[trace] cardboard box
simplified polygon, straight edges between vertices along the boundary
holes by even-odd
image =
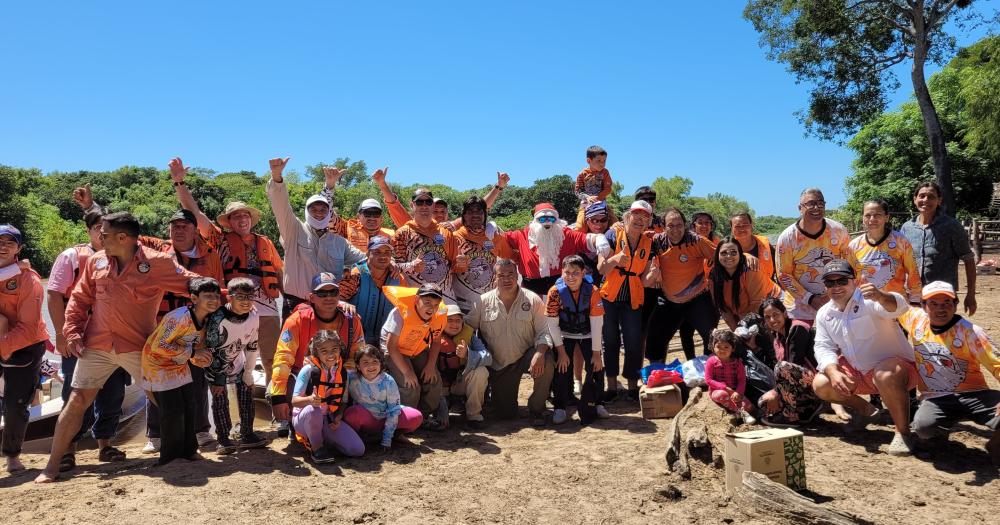
[[[785,485],[794,490],[802,490],[806,488],[806,479],[803,434],[798,430],[773,428],[732,434],[727,434],[725,449],[726,491],[732,493],[741,485],[743,472],[749,470],[763,474],[773,481]]]
[[[641,387],[639,399],[642,417],[646,419],[667,418],[675,416],[683,407],[680,390],[676,385],[667,385],[653,388]]]

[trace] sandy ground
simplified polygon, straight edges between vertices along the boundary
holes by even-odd
[[[154,457],[140,455],[142,422],[134,420],[121,432],[129,460],[121,464],[99,464],[95,449],[81,451],[73,477],[52,485],[40,486],[30,483],[46,460],[46,443],[33,443],[22,457],[30,470],[13,476],[0,473],[0,511],[3,523],[115,523],[240,522],[270,523],[289,519],[335,523],[532,523],[643,523],[668,520],[683,523],[775,523],[777,519],[742,509],[725,496],[722,470],[700,465],[691,481],[682,481],[666,471],[664,459],[667,420],[642,420],[635,405],[621,402],[610,407],[614,417],[583,429],[574,421],[555,428],[533,429],[525,421],[493,422],[480,432],[466,432],[455,415],[452,428],[442,433],[415,434],[412,444],[356,459],[343,458],[333,465],[316,467],[304,460],[304,450],[268,430],[265,435],[274,439],[268,448],[225,457],[208,452],[202,462],[177,461],[164,467],[156,467]],[[829,414],[805,433],[808,495],[827,507],[849,511],[876,523],[1000,523],[996,502],[1000,500],[1000,480],[982,448],[988,434],[980,427],[961,425],[946,444],[927,459],[890,457],[883,452],[893,434],[890,425],[872,426],[861,435],[847,435]],[[979,312],[972,320],[1000,337],[1000,277],[979,277]],[[680,498],[669,497],[665,489],[671,485],[680,490]],[[522,382],[522,395],[527,394],[530,382]],[[264,419],[258,418],[258,428],[268,428]]]

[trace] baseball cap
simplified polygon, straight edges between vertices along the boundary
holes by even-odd
[[[437,284],[431,283],[424,283],[419,287],[416,296],[431,296],[439,298],[443,298],[443,293],[441,289]]]
[[[433,201],[433,194],[430,189],[424,188],[417,188],[412,195],[411,201],[416,201],[419,197],[424,196],[430,197]]]
[[[850,263],[842,259],[834,259],[827,263],[824,268],[821,278],[826,280],[828,277],[841,276],[852,278],[856,277],[855,276],[854,270]]]
[[[367,244],[369,252],[383,246],[390,246],[390,239],[383,235],[376,235],[369,238],[368,245]]]
[[[0,236],[9,236],[19,245],[23,244],[23,240],[21,232],[16,228],[9,224],[2,224],[0,227]]]
[[[193,225],[197,225],[197,221],[196,217],[192,211],[184,209],[181,209],[174,213],[170,218],[169,222],[171,223],[178,220],[183,220],[187,221]]]
[[[462,312],[459,306],[454,304],[448,304],[446,314],[449,317],[455,315],[462,315]]]
[[[642,186],[637,188],[634,194],[634,198],[637,200],[646,200],[641,198],[646,196],[651,197],[655,200],[657,194],[655,190],[648,186]]]
[[[333,273],[325,272],[321,272],[314,277],[312,281],[312,291],[317,291],[328,286],[332,286],[339,290],[339,285]]]
[[[629,209],[630,212],[640,211],[645,213],[649,215],[653,215],[653,210],[651,205],[647,201],[643,200],[635,200],[631,205]]]
[[[944,295],[957,300],[957,295],[953,287],[950,283],[942,281],[935,281],[923,286],[921,300],[926,300],[937,295]]]
[[[321,195],[317,194],[309,197],[306,202],[305,207],[307,208],[314,203],[320,202],[329,206],[329,203],[326,198]]]
[[[381,210],[383,209],[381,205],[377,200],[372,198],[369,198],[362,201],[358,208],[358,212],[370,209],[376,209]]]

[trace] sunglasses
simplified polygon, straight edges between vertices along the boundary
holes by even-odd
[[[824,209],[826,204],[825,201],[808,201],[810,202],[800,203],[800,207],[807,209]]]
[[[842,277],[837,279],[824,279],[823,281],[824,285],[828,288],[839,286],[845,286],[849,283],[850,279],[846,277]]]
[[[433,203],[433,199],[418,199],[413,201],[413,204],[419,206],[431,206]]]
[[[324,290],[314,291],[313,294],[318,297],[322,298],[337,297],[339,294],[339,289],[335,289],[333,290]]]
[[[555,223],[557,222],[557,218],[556,217],[548,216],[544,216],[537,219],[537,221],[541,224],[551,223]]]
[[[649,203],[651,203],[655,202],[656,198],[656,196],[648,195],[642,195],[644,196],[639,196],[635,199],[645,201]]]
[[[251,301],[255,298],[253,294],[247,294],[237,293],[230,296],[236,301]]]
[[[374,209],[372,210],[365,210],[361,212],[363,216],[368,218],[381,217],[383,213],[381,210]]]
[[[600,224],[607,223],[609,218],[605,217],[593,217],[589,219],[587,219],[588,221]]]
[[[721,256],[734,257],[739,255],[739,251],[735,250],[723,250],[719,252],[720,257]]]

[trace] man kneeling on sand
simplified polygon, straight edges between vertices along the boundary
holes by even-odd
[[[913,362],[913,351],[895,320],[909,309],[906,298],[899,294],[882,292],[870,283],[857,284],[852,266],[846,260],[836,259],[824,266],[822,278],[831,300],[820,308],[816,316],[815,354],[818,372],[813,381],[813,387],[818,397],[827,402],[843,404],[850,412],[852,426],[862,428],[881,413],[858,395],[880,394],[897,430],[887,452],[892,455],[910,455],[915,440],[910,431],[908,391],[917,385],[918,375]]]
[[[1000,381],[1000,354],[983,329],[957,314],[958,298],[952,285],[943,281],[935,281],[924,287],[922,293],[922,308],[913,308],[898,320],[908,332],[915,354],[917,369],[926,388],[922,388],[922,400],[913,419],[912,429],[922,439],[946,436],[951,425],[960,420],[972,420],[995,431],[986,446],[994,465],[1000,466],[1000,434],[996,433],[1000,417],[1000,391],[988,389],[982,372],[984,368]]]

